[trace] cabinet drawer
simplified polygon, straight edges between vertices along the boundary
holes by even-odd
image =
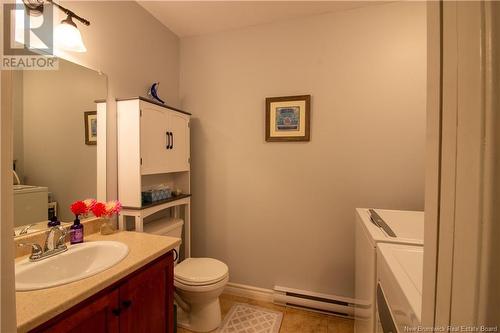
[[[68,310],[72,312],[65,314],[64,318],[59,318],[56,322],[51,325],[45,326],[45,328],[36,329],[31,332],[50,333],[76,333],[97,332],[116,333],[120,332],[119,327],[119,317],[117,311],[119,303],[119,293],[116,289],[84,304],[77,305],[77,308]]]

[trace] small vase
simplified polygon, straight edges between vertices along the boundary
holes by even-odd
[[[116,227],[114,222],[110,219],[109,218],[105,218],[101,226],[100,231],[101,235],[107,235],[112,234],[116,231]]]

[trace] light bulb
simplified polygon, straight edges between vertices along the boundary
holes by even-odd
[[[70,51],[79,52],[86,52],[87,50],[83,42],[81,34],[76,25],[72,20],[69,15],[65,20],[62,21],[60,25],[56,26],[54,33],[54,39],[56,47],[66,50]]]

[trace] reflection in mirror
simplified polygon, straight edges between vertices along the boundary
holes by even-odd
[[[71,222],[74,218],[69,208],[73,201],[96,197],[97,187],[97,139],[96,100],[105,99],[107,95],[107,81],[105,76],[95,71],[61,59],[58,70],[36,70],[14,71],[13,80],[14,155],[13,159],[14,179],[14,234],[19,235],[45,229],[49,218],[56,214],[61,222]]]

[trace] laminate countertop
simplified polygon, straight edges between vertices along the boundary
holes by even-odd
[[[129,253],[124,259],[114,266],[93,276],[67,284],[50,288],[31,291],[16,292],[17,332],[26,332],[38,326],[59,314],[67,310],[123,278],[157,258],[168,252],[181,243],[180,238],[125,231],[120,231],[113,234],[105,236],[98,233],[87,236],[85,242],[104,240],[118,241],[126,244],[129,248]],[[15,260],[21,260],[26,257],[21,257]]]

